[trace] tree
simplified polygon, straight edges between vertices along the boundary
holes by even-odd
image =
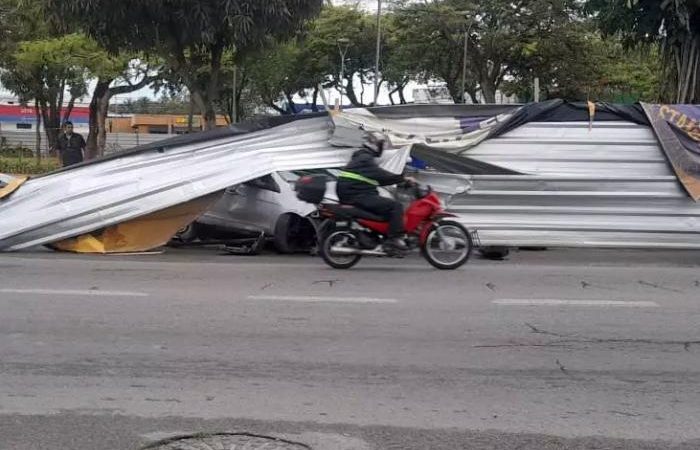
[[[663,92],[665,101],[673,101],[677,103],[696,103],[700,102],[700,34],[700,3],[696,0],[587,0],[588,10],[596,15],[597,22],[603,32],[609,35],[620,35],[627,47],[652,47],[652,51],[658,46],[661,52],[663,65],[660,80],[668,80]]]
[[[355,7],[343,6],[326,6],[315,20],[309,24],[308,29],[300,43],[301,47],[300,60],[304,62],[304,68],[300,73],[309,88],[322,84],[326,87],[334,87],[346,94],[352,105],[359,106],[364,105],[364,86],[374,75],[374,60],[376,40],[376,26],[372,18]],[[344,73],[341,80],[341,58],[338,45],[338,39],[348,39]],[[360,82],[361,90],[360,95],[356,92],[354,82],[357,78]]]
[[[303,60],[301,56],[302,51],[295,39],[278,45],[273,44],[268,48],[243,60],[240,64],[245,68],[242,72],[245,78],[250,80],[249,85],[252,95],[258,97],[260,102],[282,114],[287,114],[294,110],[294,95],[307,87],[311,87],[312,81],[304,80],[302,70]],[[280,99],[286,102],[290,108],[285,109],[278,105]]]
[[[63,37],[40,39],[31,41],[19,42],[14,50],[4,62],[5,71],[2,75],[2,81],[6,88],[16,94],[24,102],[35,100],[41,114],[50,148],[54,148],[57,142],[59,131],[62,123],[69,119],[75,100],[87,94],[87,73],[81,57],[86,41],[83,35],[68,35]],[[67,107],[63,110],[64,97],[67,92],[70,97]]]
[[[61,122],[69,118],[75,101],[86,94],[87,74],[82,56],[85,52],[86,38],[78,34],[63,35],[43,19],[43,4],[38,0],[0,0],[0,23],[4,37],[0,46],[0,64],[3,68],[1,79],[6,88],[18,96],[21,102],[27,103],[33,100],[37,111],[37,126],[43,120],[48,143],[51,148],[56,144]],[[65,94],[69,95],[68,105],[63,116],[61,115]]]
[[[658,98],[657,55],[653,52],[631,51],[625,50],[619,40],[612,38],[604,39],[593,29],[584,23],[569,27],[546,41],[541,41],[537,45],[527,49],[528,57],[522,60],[527,64],[515,67],[503,87],[504,92],[517,95],[522,100],[531,101],[533,97],[533,74],[540,78],[541,99],[558,98],[573,101],[591,100],[612,102],[653,101]]]
[[[150,84],[159,78],[158,65],[146,62],[137,58],[133,55],[111,55],[91,40],[91,56],[86,63],[91,75],[97,79],[90,103],[89,116],[90,127],[87,142],[87,159],[103,155],[106,144],[107,123],[110,101],[114,96],[134,92]]]
[[[477,3],[470,0],[437,0],[432,2],[419,3],[405,2],[395,12],[397,38],[403,48],[402,53],[419,69],[423,79],[439,78],[445,82],[455,101],[462,100],[461,83],[464,58],[464,38],[468,36],[466,91],[476,102],[477,91],[481,91],[485,102],[495,102],[495,95],[506,77],[518,66],[524,66],[523,60],[528,58],[527,48],[549,39],[563,29],[575,23],[577,2],[573,0],[523,0],[516,2],[509,0],[493,0]]]
[[[401,21],[397,19],[397,15],[391,13],[385,17],[384,26],[384,30],[386,43],[383,49],[383,63],[381,73],[383,81],[386,82],[391,103],[396,103],[392,95],[397,94],[400,105],[406,103],[404,90],[410,81],[420,79],[423,72],[415,63],[415,56],[412,52],[415,50],[412,46],[412,41],[408,38],[409,34],[403,32]]]
[[[183,0],[45,0],[54,20],[60,21],[65,17],[77,18],[82,28],[108,49],[114,51],[121,49],[132,51],[141,51],[158,56],[180,77],[188,88],[196,103],[204,113],[207,128],[215,128],[216,120],[215,105],[219,99],[223,55],[229,49],[241,55],[259,48],[269,37],[282,38],[293,34],[305,20],[314,16],[319,12],[323,0],[202,0],[195,2]]]

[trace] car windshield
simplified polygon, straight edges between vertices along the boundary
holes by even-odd
[[[338,177],[339,170],[335,169],[304,169],[306,170],[285,171],[279,172],[279,175],[286,181],[291,183],[296,181],[300,178],[304,176],[315,175],[324,175],[334,180]]]

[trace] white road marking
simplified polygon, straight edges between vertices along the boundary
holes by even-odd
[[[113,297],[148,297],[150,294],[139,292],[115,291],[106,291],[94,289],[86,290],[67,290],[45,289],[8,289],[4,288],[0,289],[0,293],[15,294],[51,295],[74,296],[90,296]]]
[[[590,306],[613,307],[659,307],[660,305],[652,301],[626,301],[604,300],[571,300],[549,299],[499,299],[492,302],[497,305],[520,306]]]
[[[374,303],[393,304],[398,303],[399,300],[387,298],[374,298],[352,297],[338,297],[316,296],[289,296],[267,295],[257,295],[248,297],[249,300],[274,301],[308,302],[326,303],[362,303],[360,304]]]

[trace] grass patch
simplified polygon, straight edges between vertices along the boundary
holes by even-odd
[[[10,174],[33,175],[43,174],[57,169],[61,167],[59,160],[56,158],[43,158],[40,163],[37,163],[36,159],[32,158],[8,156],[4,156],[0,155],[0,173]]]

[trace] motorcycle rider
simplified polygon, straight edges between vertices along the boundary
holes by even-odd
[[[362,148],[354,153],[349,163],[340,174],[337,183],[337,194],[341,203],[348,204],[380,216],[389,222],[388,245],[399,250],[409,250],[403,238],[405,234],[403,212],[403,206],[400,202],[380,196],[377,187],[390,185],[413,180],[409,178],[389,172],[379,167],[376,159],[381,156],[387,144],[387,138],[380,132],[371,132],[367,134]]]

